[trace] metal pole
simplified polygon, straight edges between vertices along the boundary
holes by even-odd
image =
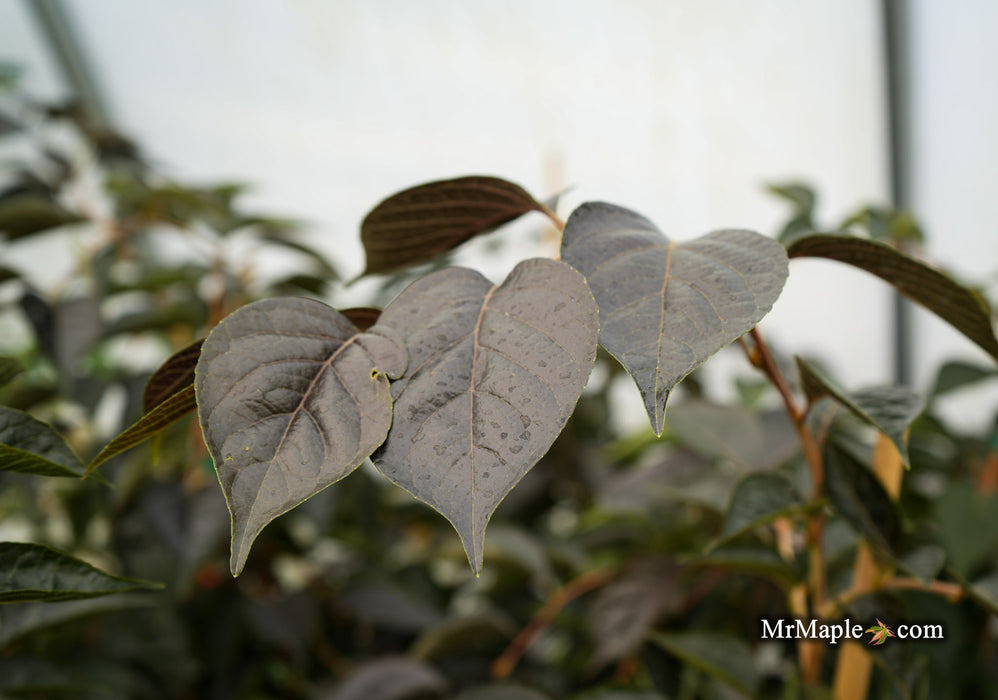
[[[890,194],[892,206],[897,209],[911,209],[911,138],[909,113],[911,108],[908,76],[910,67],[909,52],[910,41],[907,0],[882,0],[882,20],[884,31],[885,66],[887,101]],[[911,385],[913,376],[913,334],[911,304],[895,290],[893,300],[894,327],[893,348],[895,383]]]
[[[29,9],[33,14],[53,53],[64,79],[79,101],[88,122],[97,128],[105,128],[109,126],[110,120],[106,107],[73,28],[63,2],[59,0],[26,0]]]

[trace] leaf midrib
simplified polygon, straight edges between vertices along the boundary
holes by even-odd
[[[477,500],[476,495],[474,430],[476,407],[477,362],[480,347],[479,337],[485,313],[494,294],[500,287],[494,286],[485,294],[475,325],[473,339],[473,349],[470,379],[469,436],[469,455],[471,470],[471,505],[472,543],[477,565],[478,547],[475,541],[474,526],[476,519]]]

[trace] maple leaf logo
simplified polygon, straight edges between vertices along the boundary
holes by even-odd
[[[865,632],[874,634],[868,644],[873,645],[881,645],[885,642],[887,638],[896,636],[891,630],[891,629],[878,618],[877,621],[878,624],[867,629]]]

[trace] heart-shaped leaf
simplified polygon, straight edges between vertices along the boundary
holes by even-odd
[[[898,291],[940,317],[998,360],[998,344],[990,311],[982,298],[942,273],[882,242],[845,235],[827,234],[813,234],[796,239],[788,248],[789,257],[820,257],[839,261],[857,267],[877,276],[894,286]]]
[[[266,524],[351,472],[383,442],[392,418],[388,377],[398,377],[405,371],[406,353],[399,337],[391,330],[378,325],[362,335],[342,314],[317,301],[300,298],[278,298],[249,303],[222,321],[205,340],[196,369],[195,385],[201,426],[232,516],[232,573],[242,570],[252,542]]]
[[[454,248],[475,236],[489,231],[530,211],[548,212],[547,208],[519,186],[496,177],[469,176],[423,184],[394,194],[377,205],[364,219],[360,230],[367,260],[365,274],[386,272],[427,261],[446,251]]]
[[[41,545],[26,543],[0,542],[0,603],[20,603],[32,601],[63,601],[87,598],[140,589],[162,589],[161,583],[119,577],[105,572],[69,555]]]
[[[21,411],[5,407],[0,407],[0,470],[4,471],[34,474],[44,476],[71,477],[79,478],[82,474],[82,465],[79,459],[62,437],[49,425]]]
[[[494,286],[476,271],[452,267],[427,276],[409,286],[382,313],[380,322],[401,332],[408,349],[410,370],[402,380],[393,383],[394,421],[384,446],[374,455],[375,464],[388,478],[442,513],[458,531],[475,572],[481,571],[484,530],[497,505],[549,448],[571,414],[592,369],[595,360],[598,313],[591,293],[580,274],[563,263],[545,259],[532,259],[520,263],[500,286]]]
[[[781,245],[755,232],[736,230],[718,231],[692,241],[677,243],[669,240],[647,218],[627,209],[606,203],[592,202],[582,205],[571,214],[563,234],[562,259],[583,273],[598,303],[600,318],[600,342],[631,374],[641,392],[655,434],[662,435],[667,398],[676,384],[718,350],[751,329],[771,309],[787,278],[787,258]]]
[[[812,403],[826,396],[830,396],[838,403],[868,424],[876,428],[894,443],[906,467],[910,466],[907,444],[907,432],[911,423],[924,409],[924,401],[918,394],[901,385],[875,387],[853,392],[847,392],[815,366],[799,357],[796,358],[802,385],[808,398]]]

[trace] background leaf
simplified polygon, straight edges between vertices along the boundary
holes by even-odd
[[[655,643],[687,664],[694,667],[748,695],[753,693],[759,681],[751,651],[746,642],[738,638],[703,632],[684,632],[680,633],[656,634],[651,637]]]
[[[793,213],[777,237],[778,242],[785,244],[797,236],[814,230],[814,210],[817,197],[813,189],[804,183],[786,183],[784,184],[771,184],[766,187],[769,192],[789,202],[793,208]]]
[[[781,291],[787,275],[787,261],[782,245],[755,232],[735,230],[718,231],[695,240],[679,243],[668,240],[649,220],[634,212],[608,203],[590,202],[576,208],[565,226],[561,258],[584,274],[598,303],[600,316],[600,344],[618,359],[636,381],[656,435],[662,434],[666,401],[675,385],[718,350],[751,329],[769,311]]]
[[[404,700],[418,698],[437,697],[447,690],[447,680],[433,667],[417,661],[400,657],[385,657],[368,663],[362,666],[332,693],[322,696],[326,700]]]
[[[249,303],[222,321],[205,340],[196,369],[196,389],[200,421],[232,516],[232,573],[241,571],[253,540],[266,524],[352,471],[383,442],[392,418],[388,377],[400,376],[406,365],[405,349],[393,331],[378,326],[361,335],[344,316],[318,301],[299,298],[278,298]]]
[[[27,473],[45,476],[73,477],[80,478],[83,474],[83,466],[79,459],[61,436],[49,425],[21,411],[5,407],[0,407],[0,471]]]
[[[487,685],[477,686],[462,692],[453,700],[550,700],[550,696],[528,687],[519,684],[506,682],[499,682]]]
[[[5,234],[9,241],[22,238],[67,224],[81,222],[82,218],[70,212],[48,198],[35,195],[20,195],[0,200],[0,233]]]
[[[788,248],[790,258],[803,257],[819,257],[835,260],[855,266],[879,277],[893,286],[906,296],[937,315],[998,360],[998,340],[995,335],[991,313],[983,299],[941,272],[913,258],[882,242],[843,235],[815,234],[796,239]]]
[[[660,559],[650,559],[638,563],[600,591],[590,608],[589,629],[595,648],[591,664],[596,667],[622,658],[637,651],[659,616],[669,608],[678,606],[681,596],[677,593],[679,568],[671,562]]]
[[[945,362],[938,372],[934,386],[930,395],[934,397],[988,379],[998,376],[998,369],[991,367],[970,364],[958,361]]]
[[[797,363],[803,388],[812,403],[826,396],[830,396],[860,419],[877,429],[892,441],[898,450],[905,465],[910,466],[907,444],[907,432],[911,423],[924,409],[924,401],[920,396],[906,387],[897,385],[870,388],[852,392],[847,392],[815,366],[797,356]]]
[[[788,479],[780,475],[772,473],[749,474],[735,486],[727,512],[721,538],[712,543],[711,548],[716,546],[754,528],[767,524],[778,518],[798,512],[805,507]]]
[[[480,176],[468,176],[454,179],[431,182],[396,193],[378,204],[364,219],[361,229],[361,239],[367,255],[365,274],[386,272],[427,261],[444,252],[452,249],[471,238],[512,220],[530,211],[547,212],[546,207],[519,186],[499,178]]]
[[[2,356],[0,359],[0,386],[4,386],[24,371],[24,367],[17,359],[10,357]]]
[[[0,603],[19,603],[37,601],[64,601],[101,596],[125,591],[162,588],[160,583],[119,577],[102,571],[72,556],[41,545],[26,543],[0,542]]]
[[[440,512],[456,527],[475,572],[481,570],[485,527],[500,501],[546,452],[571,414],[592,369],[596,353],[597,309],[583,278],[568,265],[545,259],[530,259],[519,264],[498,288],[475,271],[455,267],[428,276],[406,288],[382,313],[380,322],[401,332],[409,351],[409,372],[393,385],[394,421],[384,446],[374,456],[375,464],[388,478]]]
[[[832,503],[845,520],[871,543],[886,553],[892,552],[900,534],[900,521],[893,502],[875,475],[848,452],[831,442],[825,452],[826,478],[826,491]]]

